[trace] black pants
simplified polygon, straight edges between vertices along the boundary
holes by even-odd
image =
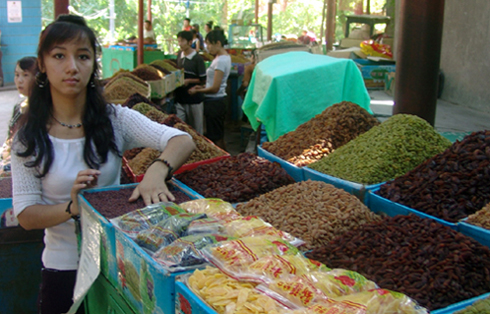
[[[204,101],[204,113],[206,124],[206,137],[214,142],[224,138],[224,124],[226,113],[226,109],[227,105],[226,101],[227,97],[216,97],[218,98],[207,97]]]
[[[69,310],[73,303],[73,295],[76,279],[76,270],[68,271],[64,271],[42,268],[42,278],[38,300],[38,313],[43,314],[52,314],[65,313]],[[83,303],[78,310],[76,314],[85,314]]]

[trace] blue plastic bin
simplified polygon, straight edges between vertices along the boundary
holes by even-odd
[[[198,297],[182,282],[177,281],[175,285],[175,314],[216,314],[215,310],[209,306]]]
[[[368,208],[370,208],[373,212],[377,212],[381,210],[389,212],[389,216],[400,215],[407,215],[411,213],[423,218],[426,218],[434,220],[459,232],[458,224],[449,222],[436,217],[395,202],[382,197],[374,193],[379,190],[379,186],[378,188],[369,191],[365,196],[364,202]]]
[[[122,232],[116,229],[116,249],[118,280],[116,287],[120,292],[131,307],[138,313],[155,313],[174,314],[175,308],[175,280],[177,276],[191,272],[189,271],[172,273],[168,272],[131,239]]]
[[[303,168],[295,166],[295,165],[282,159],[271,153],[262,148],[262,146],[257,146],[258,152],[258,156],[266,159],[272,162],[276,162],[280,164],[283,169],[285,169],[288,174],[297,182],[304,181],[305,179]]]
[[[490,230],[485,229],[475,225],[470,224],[465,222],[466,219],[461,221],[458,225],[459,231],[464,234],[471,237],[476,240],[480,243],[486,246],[490,247]]]
[[[433,311],[429,312],[432,314],[451,314],[463,309],[471,305],[478,300],[486,298],[490,296],[490,293],[486,293],[477,297],[462,301],[451,305],[445,308],[440,309]]]
[[[101,234],[101,245],[100,260],[101,274],[107,278],[112,285],[118,285],[116,258],[116,248],[115,229],[114,225],[110,222],[95,209],[90,204],[83,195],[86,193],[92,193],[111,190],[117,190],[126,188],[130,188],[132,189],[139,184],[132,184],[115,186],[111,186],[86,190],[78,196],[80,207],[84,209],[93,219],[99,223],[102,231]],[[185,185],[173,178],[170,182],[171,185],[185,193],[192,199],[199,199],[203,197],[195,192]]]
[[[364,201],[365,196],[368,191],[373,190],[379,188],[384,182],[377,184],[369,185],[365,185],[345,180],[328,175],[317,171],[310,168],[306,166],[303,168],[305,181],[309,179],[316,181],[322,181],[333,185],[338,188],[342,189],[357,197],[362,201]]]

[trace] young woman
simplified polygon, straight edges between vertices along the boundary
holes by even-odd
[[[191,32],[185,31],[180,31],[177,36],[179,46],[182,52],[178,55],[177,62],[179,68],[184,68],[184,85],[174,90],[176,112],[178,117],[193,127],[198,133],[203,134],[203,104],[204,94],[189,95],[188,90],[194,86],[205,82],[206,72],[205,64],[202,58],[190,45],[193,38]]]
[[[159,149],[163,153],[149,168],[143,180],[135,189],[129,200],[133,201],[141,196],[146,204],[175,199],[164,182],[172,172],[183,164],[195,147],[188,134],[153,122],[135,111],[117,105],[107,105],[97,84],[96,37],[83,18],[71,15],[60,15],[57,20],[46,27],[41,33],[38,48],[39,73],[32,91],[24,122],[14,141],[12,154],[13,200],[14,211],[22,227],[26,229],[45,229],[42,277],[39,299],[39,313],[65,313],[71,305],[78,264],[77,242],[75,232],[75,223],[79,218],[77,195],[81,189],[118,184],[121,168],[121,155],[124,150],[144,146]]]
[[[30,94],[31,88],[34,83],[37,72],[37,61],[35,57],[24,57],[18,61],[15,69],[14,80],[15,85],[19,93],[23,98],[19,103],[14,106],[12,117],[9,124],[9,134],[11,138],[16,130],[15,125],[19,119],[22,113],[26,110],[27,102],[27,98]]]
[[[209,34],[213,29],[214,22],[213,21],[209,21],[205,24],[204,28],[204,32],[205,30],[206,34]]]
[[[1,167],[0,172],[0,176],[10,176],[10,158],[11,146],[13,138],[18,129],[19,119],[25,111],[27,106],[27,97],[29,96],[31,88],[35,80],[35,76],[37,72],[37,61],[35,57],[24,57],[17,62],[14,74],[14,82],[20,95],[20,98],[14,106],[11,119],[9,121],[7,137],[5,142],[0,149],[0,163]]]
[[[206,136],[222,149],[226,149],[224,138],[224,123],[227,105],[226,98],[226,90],[227,82],[231,69],[231,59],[224,47],[227,43],[223,30],[214,30],[207,34],[205,42],[209,53],[215,56],[211,64],[207,70],[206,85],[204,86],[199,85],[195,86],[189,90],[189,94],[193,95],[197,93],[201,93],[205,94],[204,107],[204,113],[207,131]]]
[[[194,29],[191,30],[192,36],[192,38],[190,47],[196,51],[197,52],[199,52],[201,49],[201,47],[197,31]]]

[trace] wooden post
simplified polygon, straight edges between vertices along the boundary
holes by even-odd
[[[366,9],[366,14],[369,15],[370,15],[370,0],[367,0]]]
[[[335,19],[335,5],[336,1],[334,0],[328,0],[327,11],[326,33],[326,44],[327,52],[332,50],[333,48],[334,33]]]
[[[152,14],[151,10],[152,4],[152,0],[147,0],[147,21],[148,19],[151,23],[152,21]]]
[[[55,0],[54,3],[54,19],[56,20],[59,15],[62,14],[67,14],[69,13],[68,8],[69,4],[69,0]]]
[[[273,15],[273,0],[269,0],[268,3],[268,20],[267,35],[267,39],[268,41],[272,41],[272,29],[273,25],[272,21]]]
[[[424,119],[433,126],[435,122],[439,69],[442,40],[442,36],[445,0],[402,0],[400,18],[401,33],[397,58],[395,81],[395,104],[393,108],[393,114],[404,113],[416,115]]]
[[[144,63],[144,42],[143,44],[144,37],[143,30],[144,24],[143,26],[144,16],[144,9],[143,0],[138,0],[138,29],[137,50],[137,64],[140,65]]]

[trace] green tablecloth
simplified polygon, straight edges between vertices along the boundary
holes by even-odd
[[[261,122],[265,127],[269,141],[274,141],[280,136],[295,129],[300,125],[309,120],[329,106],[344,101],[350,101],[359,105],[371,113],[369,95],[365,87],[361,73],[353,61],[349,59],[340,59],[322,55],[312,54],[305,52],[291,52],[272,56],[257,64],[250,83],[242,108],[252,126],[256,131]]]

